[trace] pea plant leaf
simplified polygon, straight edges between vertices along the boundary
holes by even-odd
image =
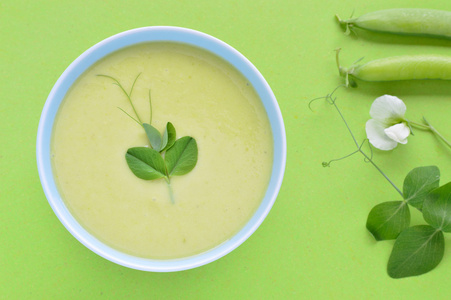
[[[418,167],[409,172],[404,181],[403,188],[403,195],[405,200],[411,205],[421,211],[423,206],[423,203],[427,194],[432,190],[439,186],[440,174],[438,167],[434,166],[427,166],[425,167]]]
[[[165,178],[168,186],[172,204],[175,203],[170,180],[170,176],[175,175],[183,175],[191,171],[197,163],[198,155],[198,151],[197,144],[194,138],[186,136],[176,141],[176,132],[175,128],[171,122],[167,123],[163,136],[152,124],[152,107],[151,94],[149,89],[149,99],[150,119],[150,123],[143,123],[140,118],[132,100],[132,93],[136,82],[140,74],[137,75],[130,89],[129,93],[116,78],[106,75],[98,74],[103,77],[113,80],[113,84],[117,85],[125,95],[134,113],[135,117],[119,107],[119,109],[141,126],[142,126],[148,139],[150,144],[150,148],[144,147],[136,147],[128,149],[125,156],[127,164],[133,173],[139,178],[146,180]]]
[[[165,156],[165,160],[167,168],[168,174],[170,176],[187,174],[189,172],[194,168],[197,162],[198,154],[198,150],[196,141],[193,137],[185,136],[175,141],[174,145],[166,151]]]
[[[176,140],[176,132],[175,128],[171,122],[168,122],[162,138],[162,146],[160,152],[167,150],[173,146]]]
[[[129,167],[134,174],[139,178],[146,180],[151,180],[166,177],[166,170],[165,163],[162,157],[159,152],[154,149],[149,148],[145,147],[135,147],[127,150],[126,156],[126,160]]]
[[[149,124],[145,123],[142,124],[142,125],[144,129],[150,143],[151,147],[155,150],[159,152],[161,150],[162,146],[162,138],[160,132],[153,126]]]
[[[400,278],[421,275],[433,269],[439,264],[443,257],[444,251],[444,239],[443,232],[428,225],[418,225],[409,228],[403,231],[396,240],[387,265],[387,271],[390,277],[395,278]]]
[[[400,233],[410,225],[410,211],[406,201],[391,201],[378,204],[369,213],[366,226],[367,228],[376,240],[385,240],[396,239]]]
[[[435,228],[441,230],[445,232],[451,232],[451,182],[450,182],[440,187],[435,189],[428,194],[424,203],[423,208],[423,216],[426,222]]]

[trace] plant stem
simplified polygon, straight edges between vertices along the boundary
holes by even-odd
[[[404,199],[404,196],[400,189],[390,180],[387,176],[373,161],[361,148],[358,143],[349,126],[345,119],[340,110],[333,99],[331,97],[331,104],[333,104],[346,126],[349,132],[357,147],[357,151],[358,151],[364,156],[366,160],[370,162],[380,173],[394,188]]]
[[[126,96],[135,114],[139,124],[141,124],[143,123],[140,118],[135,108],[131,99],[131,95],[134,86],[140,74],[136,77],[132,85],[131,89],[130,94],[128,93],[127,92],[117,79],[108,75],[99,74],[98,76],[105,77],[110,79],[114,81],[117,86],[121,89]]]
[[[425,130],[429,130],[430,131],[438,137],[450,148],[451,148],[451,143],[441,134],[424,118],[424,120],[427,125],[422,124],[420,123],[409,121],[408,122],[415,127],[419,129]]]
[[[170,182],[170,179],[165,177],[166,181],[168,187],[170,198],[172,204],[175,204],[175,200],[173,191],[172,186]]]

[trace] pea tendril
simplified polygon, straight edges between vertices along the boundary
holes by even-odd
[[[434,269],[441,262],[444,252],[444,232],[451,232],[451,226],[449,220],[451,213],[451,182],[440,186],[440,172],[437,166],[427,166],[415,168],[408,173],[403,182],[403,191],[401,191],[373,161],[372,142],[370,136],[359,144],[344,116],[339,108],[333,95],[337,89],[347,85],[340,85],[333,92],[323,97],[316,98],[309,102],[309,109],[314,100],[324,99],[330,104],[334,106],[345,125],[355,144],[358,149],[345,156],[322,163],[323,167],[328,167],[331,163],[351,156],[359,152],[365,157],[365,162],[370,162],[401,196],[401,200],[382,202],[373,207],[369,213],[366,224],[366,228],[377,241],[386,240],[395,240],[391,254],[387,264],[387,274],[393,278],[398,278],[421,275]],[[395,125],[402,124],[409,127],[411,133],[412,127],[432,132],[450,146],[449,142],[424,118],[424,124],[409,121],[402,116],[399,123]],[[410,206],[419,210],[427,224],[411,226]],[[372,154],[368,155],[362,148],[367,143]],[[406,109],[402,109],[402,115]]]
[[[130,92],[127,92],[117,79],[108,75],[99,74],[98,76],[107,78],[113,80],[113,84],[118,86],[122,90],[131,106],[136,117],[134,117],[123,109],[119,107],[118,108],[143,128],[148,140],[149,145],[145,147],[133,147],[128,149],[125,155],[125,159],[130,169],[135,176],[141,179],[146,180],[165,179],[168,187],[170,200],[174,205],[175,201],[171,180],[172,176],[178,176],[187,174],[197,165],[198,153],[197,143],[194,138],[187,136],[177,139],[176,136],[176,130],[171,122],[167,122],[164,132],[162,133],[152,125],[152,107],[151,94],[150,89],[148,95],[150,110],[149,123],[143,123],[137,112],[131,98],[132,93],[136,82],[140,75],[138,74],[131,85]]]
[[[405,121],[409,122],[407,123],[421,130],[425,130],[430,131],[440,139],[450,148],[451,148],[451,143],[439,132],[423,117],[423,120],[426,124],[427,125],[419,123],[407,120]]]
[[[346,120],[336,103],[336,97],[333,97],[333,95],[337,90],[339,88],[345,85],[340,85],[331,93],[323,97],[316,98],[310,101],[309,106],[310,108],[311,103],[316,100],[321,99],[325,99],[329,104],[333,105],[339,114],[346,127],[352,138],[357,148],[357,150],[341,158],[332,160],[327,163],[323,162],[323,166],[329,166],[332,161],[336,161],[350,156],[358,152],[360,152],[364,157],[366,162],[371,163],[377,170],[392,186],[403,198],[403,193],[390,179],[376,164],[372,159],[372,151],[370,156],[365,153],[362,149],[362,147],[366,140],[364,140],[360,145],[357,141],[355,137]],[[371,150],[371,145],[369,145],[369,146]]]
[[[108,75],[106,75],[100,74],[96,76],[104,77],[108,78],[114,81],[114,84],[118,86],[120,88],[127,98],[136,116],[136,119],[132,117],[127,113],[126,114],[141,125],[143,123],[140,118],[131,99],[131,95],[135,84],[141,73],[137,75],[131,87],[131,89],[129,93],[127,93],[127,92],[117,79],[114,78]]]

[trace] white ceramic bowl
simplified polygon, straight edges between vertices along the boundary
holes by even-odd
[[[221,41],[204,33],[188,29],[176,27],[163,27],[157,26],[140,28],[120,33],[104,40],[87,50],[72,63],[64,72],[55,84],[48,97],[41,115],[37,137],[37,164],[42,186],[49,203],[59,219],[71,234],[89,249],[108,260],[127,267],[145,271],[164,272],[178,271],[194,268],[216,260],[230,252],[241,244],[258,228],[269,212],[276,198],[282,182],[286,160],[286,139],[284,125],[280,110],[274,95],[266,81],[256,68],[242,55],[232,47]],[[257,210],[252,217],[242,229],[229,240],[210,250],[200,254],[180,259],[158,260],[142,258],[129,255],[107,246],[83,228],[71,214],[66,206],[59,193],[54,180],[50,157],[50,145],[54,121],[60,105],[70,87],[84,71],[104,57],[122,48],[145,42],[160,42],[162,41],[183,43],[199,47],[213,53],[227,61],[240,71],[254,87],[261,99],[268,115],[274,139],[274,157],[271,178],[265,196]]]

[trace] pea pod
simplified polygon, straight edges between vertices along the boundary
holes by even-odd
[[[374,60],[361,65],[355,63],[348,68],[341,66],[339,62],[339,55],[340,49],[336,49],[336,60],[340,75],[346,79],[346,86],[357,86],[355,79],[366,81],[373,81],[377,82],[382,81],[419,80],[428,79],[447,80],[451,80],[451,57],[442,55],[408,55],[391,57]]]
[[[451,39],[451,12],[447,11],[428,9],[414,9],[390,9],[371,12],[363,15],[357,18],[353,18],[346,20],[342,20],[336,16],[341,25],[346,28],[346,33],[349,34],[354,28],[358,28],[370,31],[403,35],[426,36],[440,38]]]

